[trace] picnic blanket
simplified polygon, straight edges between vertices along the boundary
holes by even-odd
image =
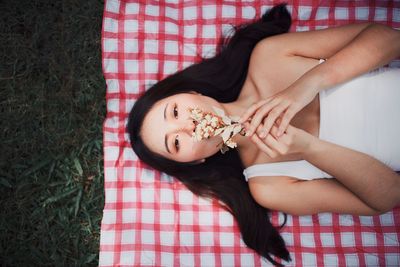
[[[153,169],[138,160],[131,147],[125,130],[128,114],[138,96],[153,84],[171,74],[215,53],[219,38],[230,33],[233,25],[250,22],[281,1],[181,1],[177,0],[161,1],[137,1],[105,0],[102,33],[102,64],[107,86],[106,98],[107,104],[107,115],[103,125],[105,203],[101,229],[99,266],[271,266],[271,264],[245,245],[241,238],[239,229],[232,215],[222,208],[217,200],[201,198],[194,195],[176,179]],[[400,266],[400,206],[380,216],[357,216],[323,213],[311,216],[288,216],[287,225],[280,231],[292,256],[292,262],[280,262],[289,266]],[[289,2],[287,7],[292,16],[293,23],[290,31],[314,30],[356,22],[377,22],[396,28],[400,28],[400,1],[320,1],[300,0]],[[283,215],[279,212],[271,212],[271,220],[274,225],[283,223]],[[400,66],[398,59],[389,65]]]

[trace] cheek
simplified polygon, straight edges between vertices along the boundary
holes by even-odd
[[[194,140],[190,137],[186,135],[182,141],[182,157],[187,158],[185,159],[191,160],[195,159],[199,157],[203,157],[206,152],[207,154],[208,147],[205,142],[200,141],[200,142]]]
[[[196,156],[203,158],[211,156],[217,152],[218,150],[219,152],[218,144],[219,140],[212,138],[213,139],[203,140],[199,142],[195,142],[195,148],[192,152],[196,154]]]
[[[185,153],[184,154],[188,156],[192,155],[197,154],[202,150],[201,142],[199,142],[195,141],[192,137],[189,137],[188,135],[184,137],[184,140],[182,140],[185,147],[184,149]]]

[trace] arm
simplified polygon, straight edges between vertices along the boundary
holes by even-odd
[[[337,179],[317,179],[309,181],[305,181],[286,176],[266,177],[255,177],[249,181],[250,190],[255,200],[261,205],[268,208],[279,210],[292,214],[302,215],[320,212],[336,212],[363,215],[372,215],[382,213],[391,209],[400,202],[400,176],[379,161],[363,153],[321,140],[302,130],[289,125],[288,131],[281,138],[276,138],[277,127],[273,127],[270,134],[262,141],[255,135],[251,137],[258,147],[272,158],[281,155],[287,155],[299,153],[299,156],[319,168],[335,177]]]
[[[317,213],[328,212],[332,212],[356,215],[375,215],[383,213],[374,209],[369,206],[335,179],[316,179],[308,181],[300,180],[293,177],[285,176],[264,176],[262,177],[255,177],[249,180],[249,188],[252,195],[256,202],[262,206],[270,209],[284,212],[293,215],[311,215]]]
[[[300,32],[284,34],[265,39],[266,45],[272,50],[293,57],[297,56],[318,58],[327,58],[327,61],[314,67],[298,79],[293,85],[299,88],[314,88],[319,91],[347,81],[364,73],[387,64],[393,59],[400,56],[400,31],[381,24],[372,23],[374,24],[356,24],[343,26],[329,29],[305,32]],[[347,39],[344,35],[346,33],[353,33],[352,40]]]
[[[313,137],[314,141],[310,142],[309,148],[303,154],[303,158],[320,169],[330,174],[334,177],[342,184],[356,195],[369,206],[376,210],[384,212],[390,210],[400,202],[400,176],[390,168],[378,160],[366,154],[341,146]]]

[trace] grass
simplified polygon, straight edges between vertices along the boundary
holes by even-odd
[[[98,266],[100,225],[104,200],[102,140],[102,123],[105,117],[105,85],[101,68],[101,29],[103,1],[97,0],[82,1],[74,0],[17,0],[0,2],[0,99],[0,138],[1,142],[0,165],[0,266]]]

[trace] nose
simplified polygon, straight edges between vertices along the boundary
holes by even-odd
[[[167,125],[168,128],[167,133],[174,133],[172,134],[183,133],[188,134],[191,136],[194,131],[195,133],[195,129],[196,125],[194,120],[190,118],[191,119],[184,119],[169,123]]]
[[[181,131],[184,131],[191,135],[194,131],[196,127],[195,123],[193,119],[189,119],[185,121],[179,126],[179,129],[181,129]]]
[[[186,121],[184,126],[184,130],[188,132],[190,134],[192,134],[195,130],[195,121],[191,119],[190,119]]]

